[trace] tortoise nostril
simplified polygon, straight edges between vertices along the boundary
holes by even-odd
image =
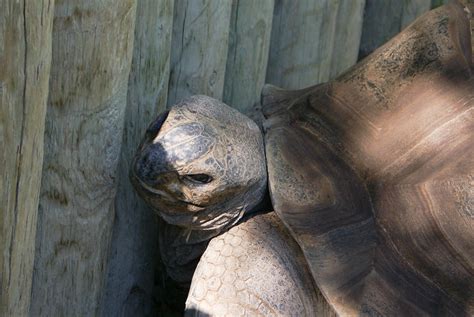
[[[140,149],[135,158],[133,165],[133,170],[134,176],[142,182],[149,186],[155,187],[155,186],[173,181],[177,174],[174,167],[169,161],[168,154],[160,142],[154,143],[146,143],[140,148]]]

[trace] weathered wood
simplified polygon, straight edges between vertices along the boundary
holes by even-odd
[[[69,0],[56,3],[53,30],[52,64],[45,138],[45,153],[38,221],[37,239],[31,310],[33,316],[89,316],[99,314],[100,299],[104,282],[109,243],[114,215],[114,200],[117,184],[117,170],[123,131],[124,112],[126,104],[127,83],[131,62],[133,42],[133,30],[136,4],[134,0],[104,0],[88,1]]]
[[[334,78],[341,73],[357,62],[363,22],[363,16],[365,4],[365,0],[344,0],[339,3],[336,24],[336,30],[333,50],[331,62],[330,78]]]
[[[362,35],[359,54],[360,58],[364,57],[389,40],[417,17],[431,8],[431,0],[411,0],[407,1],[391,0],[382,1],[374,0],[366,0],[366,4],[365,8]]]
[[[354,56],[358,53],[359,39],[355,37],[361,28],[360,23],[361,9],[364,1],[308,0],[295,1],[287,0],[276,0],[269,60],[266,82],[286,88],[302,88],[315,83],[327,81],[331,77],[355,62]],[[338,41],[347,41],[339,44]]]
[[[272,31],[270,52],[266,80],[269,83],[286,88],[301,88],[314,83],[326,81],[330,77],[331,61],[331,56],[336,26],[337,10],[337,2],[332,0],[322,0],[318,1],[308,0],[295,1],[289,0],[276,0]]]
[[[225,75],[224,92],[223,101],[233,107],[238,109],[242,112],[247,112],[253,105],[259,101],[261,90],[265,82],[265,77],[268,59],[274,4],[274,0],[264,0],[260,1],[246,0],[234,0],[232,4],[232,12],[230,25],[229,48]]]
[[[174,17],[172,39],[171,71],[169,84],[168,105],[172,105],[184,98],[196,94],[204,94],[222,100],[223,93],[224,79],[228,48],[228,42],[232,0],[176,0],[174,7]]]
[[[431,8],[435,8],[442,5],[446,4],[451,0],[431,0]]]
[[[43,141],[49,76],[51,61],[51,36],[54,1],[50,0],[32,1],[15,1],[7,0],[0,2],[0,142],[1,146],[0,183],[0,316],[27,316],[29,311],[34,257],[37,213],[40,188],[43,157]]]
[[[158,237],[156,217],[136,194],[131,185],[128,177],[130,165],[141,138],[142,133],[157,114],[165,109],[168,89],[170,51],[173,14],[173,0],[138,0],[134,47],[132,63],[128,86],[127,106],[119,175],[119,185],[116,200],[116,214],[110,256],[104,307],[104,316],[146,316],[159,315],[157,307],[160,300],[153,291],[157,279],[155,270],[159,259],[158,250]]]
[[[403,1],[403,8],[401,18],[401,26],[400,31],[402,30],[416,19],[417,17],[431,9],[431,0],[411,0],[409,1]]]

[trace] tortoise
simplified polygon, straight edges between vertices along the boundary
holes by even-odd
[[[189,315],[350,315],[390,316],[419,315],[474,315],[474,288],[473,127],[474,81],[469,9],[457,1],[424,14],[393,39],[333,81],[292,92],[268,85],[262,91],[262,129],[252,120],[217,100],[204,96],[193,96],[172,107],[150,125],[139,147],[131,168],[130,178],[139,194],[167,223],[160,230],[160,246],[168,274],[179,283],[191,283],[185,309]]]

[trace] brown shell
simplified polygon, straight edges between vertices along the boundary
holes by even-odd
[[[465,8],[455,2],[426,14],[388,43],[334,81],[303,90],[290,92],[267,86],[263,94],[263,110],[266,117],[266,148],[271,195],[274,208],[302,248],[316,282],[336,312],[343,315],[457,315],[474,315],[474,166],[473,127],[474,81],[472,73],[471,34]]]

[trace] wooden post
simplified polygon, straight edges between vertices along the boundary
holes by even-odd
[[[431,6],[432,8],[436,8],[437,7],[448,3],[450,1],[448,0],[431,0]]]
[[[137,0],[137,18],[135,28],[135,38],[132,65],[129,79],[125,125],[119,173],[119,185],[116,200],[116,213],[113,238],[111,248],[104,306],[104,316],[141,316],[160,315],[154,302],[159,300],[154,293],[156,267],[159,259],[158,250],[158,237],[156,217],[152,212],[136,194],[130,183],[128,175],[131,162],[145,130],[158,113],[165,110],[168,90],[170,50],[173,15],[173,0]]]
[[[35,265],[33,282],[31,316],[91,316],[100,314],[100,300],[105,275],[109,244],[114,216],[114,200],[117,184],[117,171],[123,132],[124,112],[126,104],[127,83],[131,62],[136,4],[134,0],[64,0],[56,4],[53,31],[52,63],[45,137],[45,154],[39,212]]]
[[[365,4],[365,0],[345,0],[340,2],[338,9],[336,24],[336,30],[332,57],[331,62],[330,79],[333,79],[353,65],[357,62],[363,22],[363,16]]]
[[[224,93],[223,101],[229,105],[243,112],[247,112],[256,103],[260,100],[260,96],[261,90],[265,82],[265,77],[268,59],[274,4],[274,0],[264,0],[260,1],[248,0],[234,0],[232,4],[232,13],[230,26],[229,47],[225,76]]]
[[[27,316],[29,312],[35,244],[37,213],[43,157],[43,140],[49,75],[51,62],[51,35],[54,0],[22,1],[5,0],[0,2],[0,142],[1,146],[0,181],[0,316]]]
[[[359,56],[361,58],[366,56],[374,50],[389,40],[417,17],[430,9],[431,4],[431,0],[411,0],[407,1],[391,0],[382,1],[376,0],[366,0],[363,28]]]
[[[288,0],[276,0],[271,42],[269,62],[266,82],[285,88],[294,89],[302,88],[317,83],[326,81],[346,67],[355,62],[354,56],[360,47],[358,38],[348,41],[348,39],[360,32],[361,14],[362,1],[346,0],[342,1],[330,0],[302,0],[298,1]],[[346,41],[344,44],[337,41]],[[343,25],[342,21],[348,24]]]
[[[401,18],[401,24],[400,31],[402,30],[411,23],[419,16],[424,13],[430,10],[431,6],[431,0],[411,0],[409,1],[404,1],[404,2]]]
[[[174,8],[174,17],[172,39],[171,71],[169,84],[168,105],[172,105],[188,96],[196,94],[204,94],[221,100],[223,95],[224,78],[227,56],[229,31],[232,0],[176,0]]]

